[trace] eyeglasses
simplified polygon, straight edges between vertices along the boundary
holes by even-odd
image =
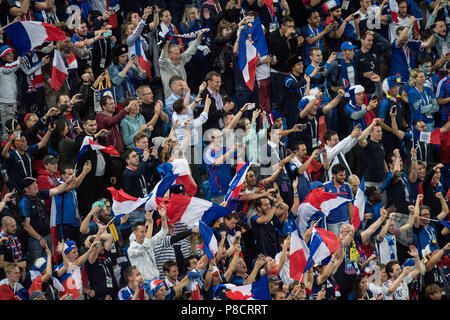
[[[145,95],[153,95],[153,92],[149,91],[151,92],[142,93],[143,97]]]

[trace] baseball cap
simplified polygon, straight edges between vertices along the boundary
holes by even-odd
[[[342,43],[340,47],[341,51],[346,50],[352,50],[358,47],[356,46],[354,46],[350,41],[346,41]]]

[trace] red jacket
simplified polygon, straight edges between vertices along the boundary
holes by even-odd
[[[38,174],[37,183],[39,190],[48,190],[54,188],[58,184],[58,180],[57,179],[61,177],[58,171],[53,175],[50,174],[47,170],[43,169],[42,169],[37,172],[39,173]],[[46,208],[49,213],[51,209],[51,198],[45,200]]]
[[[107,146],[112,145],[121,155],[125,151],[123,139],[120,129],[120,123],[123,118],[127,115],[127,110],[123,109],[115,115],[111,117],[102,113],[98,113],[96,116],[97,124],[97,131],[104,129],[111,131],[111,133],[107,138],[106,136]]]

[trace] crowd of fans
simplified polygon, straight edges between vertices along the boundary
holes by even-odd
[[[450,184],[450,3],[442,0],[382,0],[340,1],[198,0],[126,0],[0,0],[0,113],[2,133],[1,175],[0,300],[203,300],[228,299],[220,284],[248,285],[267,275],[271,300],[444,300],[450,297],[449,229],[442,222],[448,221],[448,191]],[[121,217],[113,208],[110,186],[138,199],[148,196],[163,176],[161,166],[182,159],[189,163],[189,185],[175,184],[168,191],[202,198],[222,206],[231,206],[225,196],[239,163],[252,162],[239,196],[228,214],[210,225],[219,244],[216,259],[209,259],[203,251],[198,225],[191,228],[180,222],[170,223],[163,204],[153,211],[137,209]],[[325,214],[313,214],[303,237],[307,244],[315,226],[336,233],[342,248],[305,271],[300,281],[290,278],[290,235],[294,231],[298,208],[312,190],[319,188],[352,201]],[[20,21],[37,21],[52,24],[66,33],[65,40],[44,43],[19,57],[4,27]],[[255,78],[246,78],[238,61],[247,53],[240,39],[257,19],[261,22],[269,54],[257,53]],[[54,51],[58,50],[69,68],[70,56],[77,58],[60,90],[55,90],[51,84]],[[360,185],[364,185],[365,203],[364,217],[356,231],[351,220],[358,213],[353,203]],[[112,146],[117,153],[108,153],[92,148],[78,156],[86,137],[104,147]]]

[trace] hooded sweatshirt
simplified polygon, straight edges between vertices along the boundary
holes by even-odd
[[[17,100],[17,95],[18,91],[16,71],[20,68],[20,57],[16,61],[9,63],[3,60],[0,60],[0,103],[7,104],[15,104]]]

